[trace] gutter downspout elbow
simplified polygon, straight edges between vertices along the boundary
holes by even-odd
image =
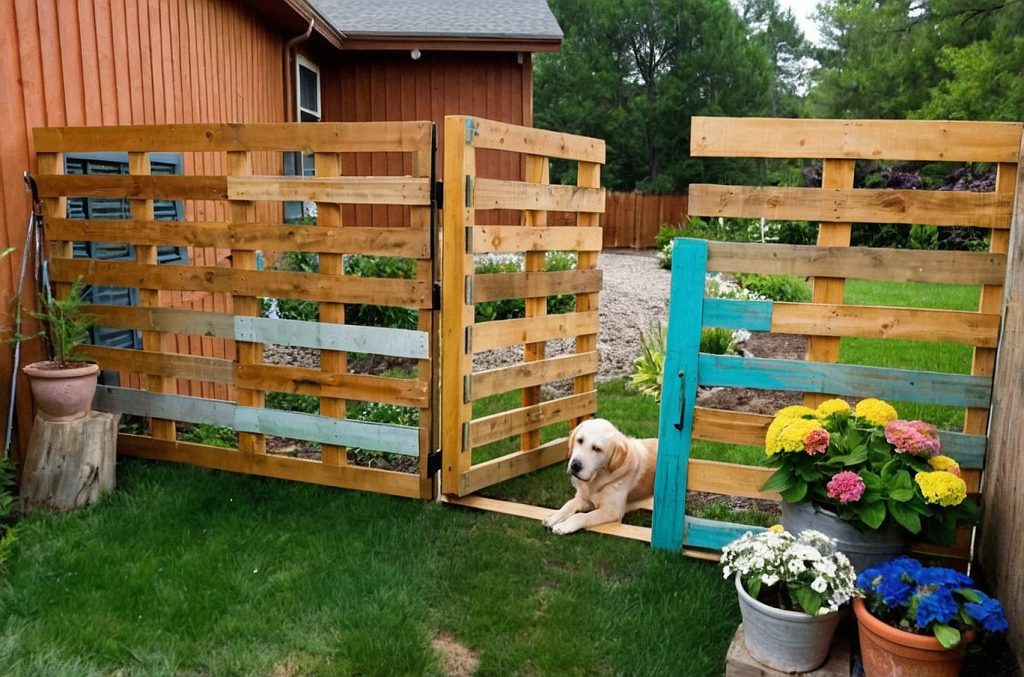
[[[292,73],[293,50],[300,44],[308,40],[313,32],[315,20],[311,18],[306,31],[302,34],[292,38],[285,43],[283,53],[284,85],[285,111],[285,122],[292,122],[297,121],[294,91],[297,87],[293,84]]]

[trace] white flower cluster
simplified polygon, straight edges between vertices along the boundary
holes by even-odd
[[[822,598],[818,615],[834,612],[855,594],[855,571],[846,556],[837,550],[835,541],[819,531],[805,530],[796,537],[786,531],[768,530],[755,535],[749,531],[722,550],[721,563],[726,579],[738,573],[744,583],[755,577],[765,586],[781,585],[791,591],[797,588],[807,587]]]
[[[474,266],[478,267],[482,265],[491,264],[503,265],[513,263],[520,271],[524,268],[525,256],[523,253],[486,253],[474,255]],[[546,251],[545,256],[546,262],[555,257],[568,255],[572,259],[574,267],[577,260],[577,252],[566,252]]]
[[[705,296],[711,298],[735,299],[744,300],[767,300],[767,298],[741,286],[734,281],[726,278],[720,273],[707,274],[705,280]]]

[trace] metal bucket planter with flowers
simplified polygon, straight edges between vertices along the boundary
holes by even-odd
[[[817,407],[791,406],[778,411],[766,434],[766,451],[771,465],[777,468],[762,489],[780,492],[784,500],[782,524],[790,532],[813,527],[835,538],[859,572],[904,551],[906,538],[919,535],[939,545],[952,545],[958,525],[977,523],[980,513],[977,504],[967,497],[966,484],[959,476],[959,465],[951,458],[939,455],[940,442],[936,427],[922,421],[902,421],[893,407],[882,400],[872,398],[861,400],[853,410],[843,399],[830,399]]]
[[[795,537],[778,526],[755,535],[749,531],[723,549],[721,561],[725,577],[735,577],[744,630],[744,643],[751,657],[765,666],[786,672],[808,672],[825,663],[839,618],[839,610],[854,594],[855,573],[847,558],[836,549],[835,541],[818,532],[804,531]]]
[[[980,633],[999,633],[1008,631],[1008,624],[1001,603],[976,589],[971,578],[955,570],[939,567],[926,567],[909,557],[900,557],[861,572],[857,578],[857,587],[864,597],[855,599],[854,610],[858,623],[862,660],[866,677],[888,677],[892,675],[913,675],[921,677],[956,677],[960,672],[964,649]]]

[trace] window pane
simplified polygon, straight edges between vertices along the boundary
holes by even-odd
[[[319,78],[316,72],[300,64],[298,68],[299,78],[299,107],[318,115],[320,113],[319,88]]]

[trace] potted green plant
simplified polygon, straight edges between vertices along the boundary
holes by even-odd
[[[1000,633],[1008,631],[1008,624],[1002,605],[976,588],[973,579],[950,568],[923,566],[919,561],[906,557],[899,557],[863,571],[857,578],[856,585],[862,596],[854,600],[854,609],[858,624],[863,665],[867,677],[880,677],[897,674],[918,675],[925,677],[954,677],[960,674],[964,648],[980,633]]]
[[[783,500],[783,525],[790,531],[813,527],[837,538],[839,545],[859,571],[903,552],[908,535],[919,535],[940,545],[952,545],[958,525],[977,523],[981,511],[968,495],[956,461],[940,454],[940,440],[935,427],[922,421],[902,421],[893,407],[880,399],[863,399],[853,409],[841,399],[828,400],[814,409],[801,406],[789,406],[778,412],[765,434],[768,464],[777,468],[762,489],[781,492]]]
[[[755,660],[769,667],[786,672],[804,672],[814,670],[825,662],[839,618],[839,608],[854,596],[855,573],[848,559],[836,549],[836,542],[819,532],[808,530],[795,536],[778,526],[756,534],[748,532],[722,549],[721,564],[726,578],[734,577],[742,616],[746,649]]]
[[[31,336],[16,336],[16,341],[44,336],[52,354],[51,359],[28,364],[22,370],[29,379],[30,387],[40,415],[49,420],[68,421],[81,418],[89,411],[97,383],[99,367],[77,352],[78,346],[88,339],[88,331],[97,318],[83,311],[82,282],[79,278],[72,285],[66,297],[62,299],[40,295],[40,310],[30,314],[42,324],[41,332]]]

